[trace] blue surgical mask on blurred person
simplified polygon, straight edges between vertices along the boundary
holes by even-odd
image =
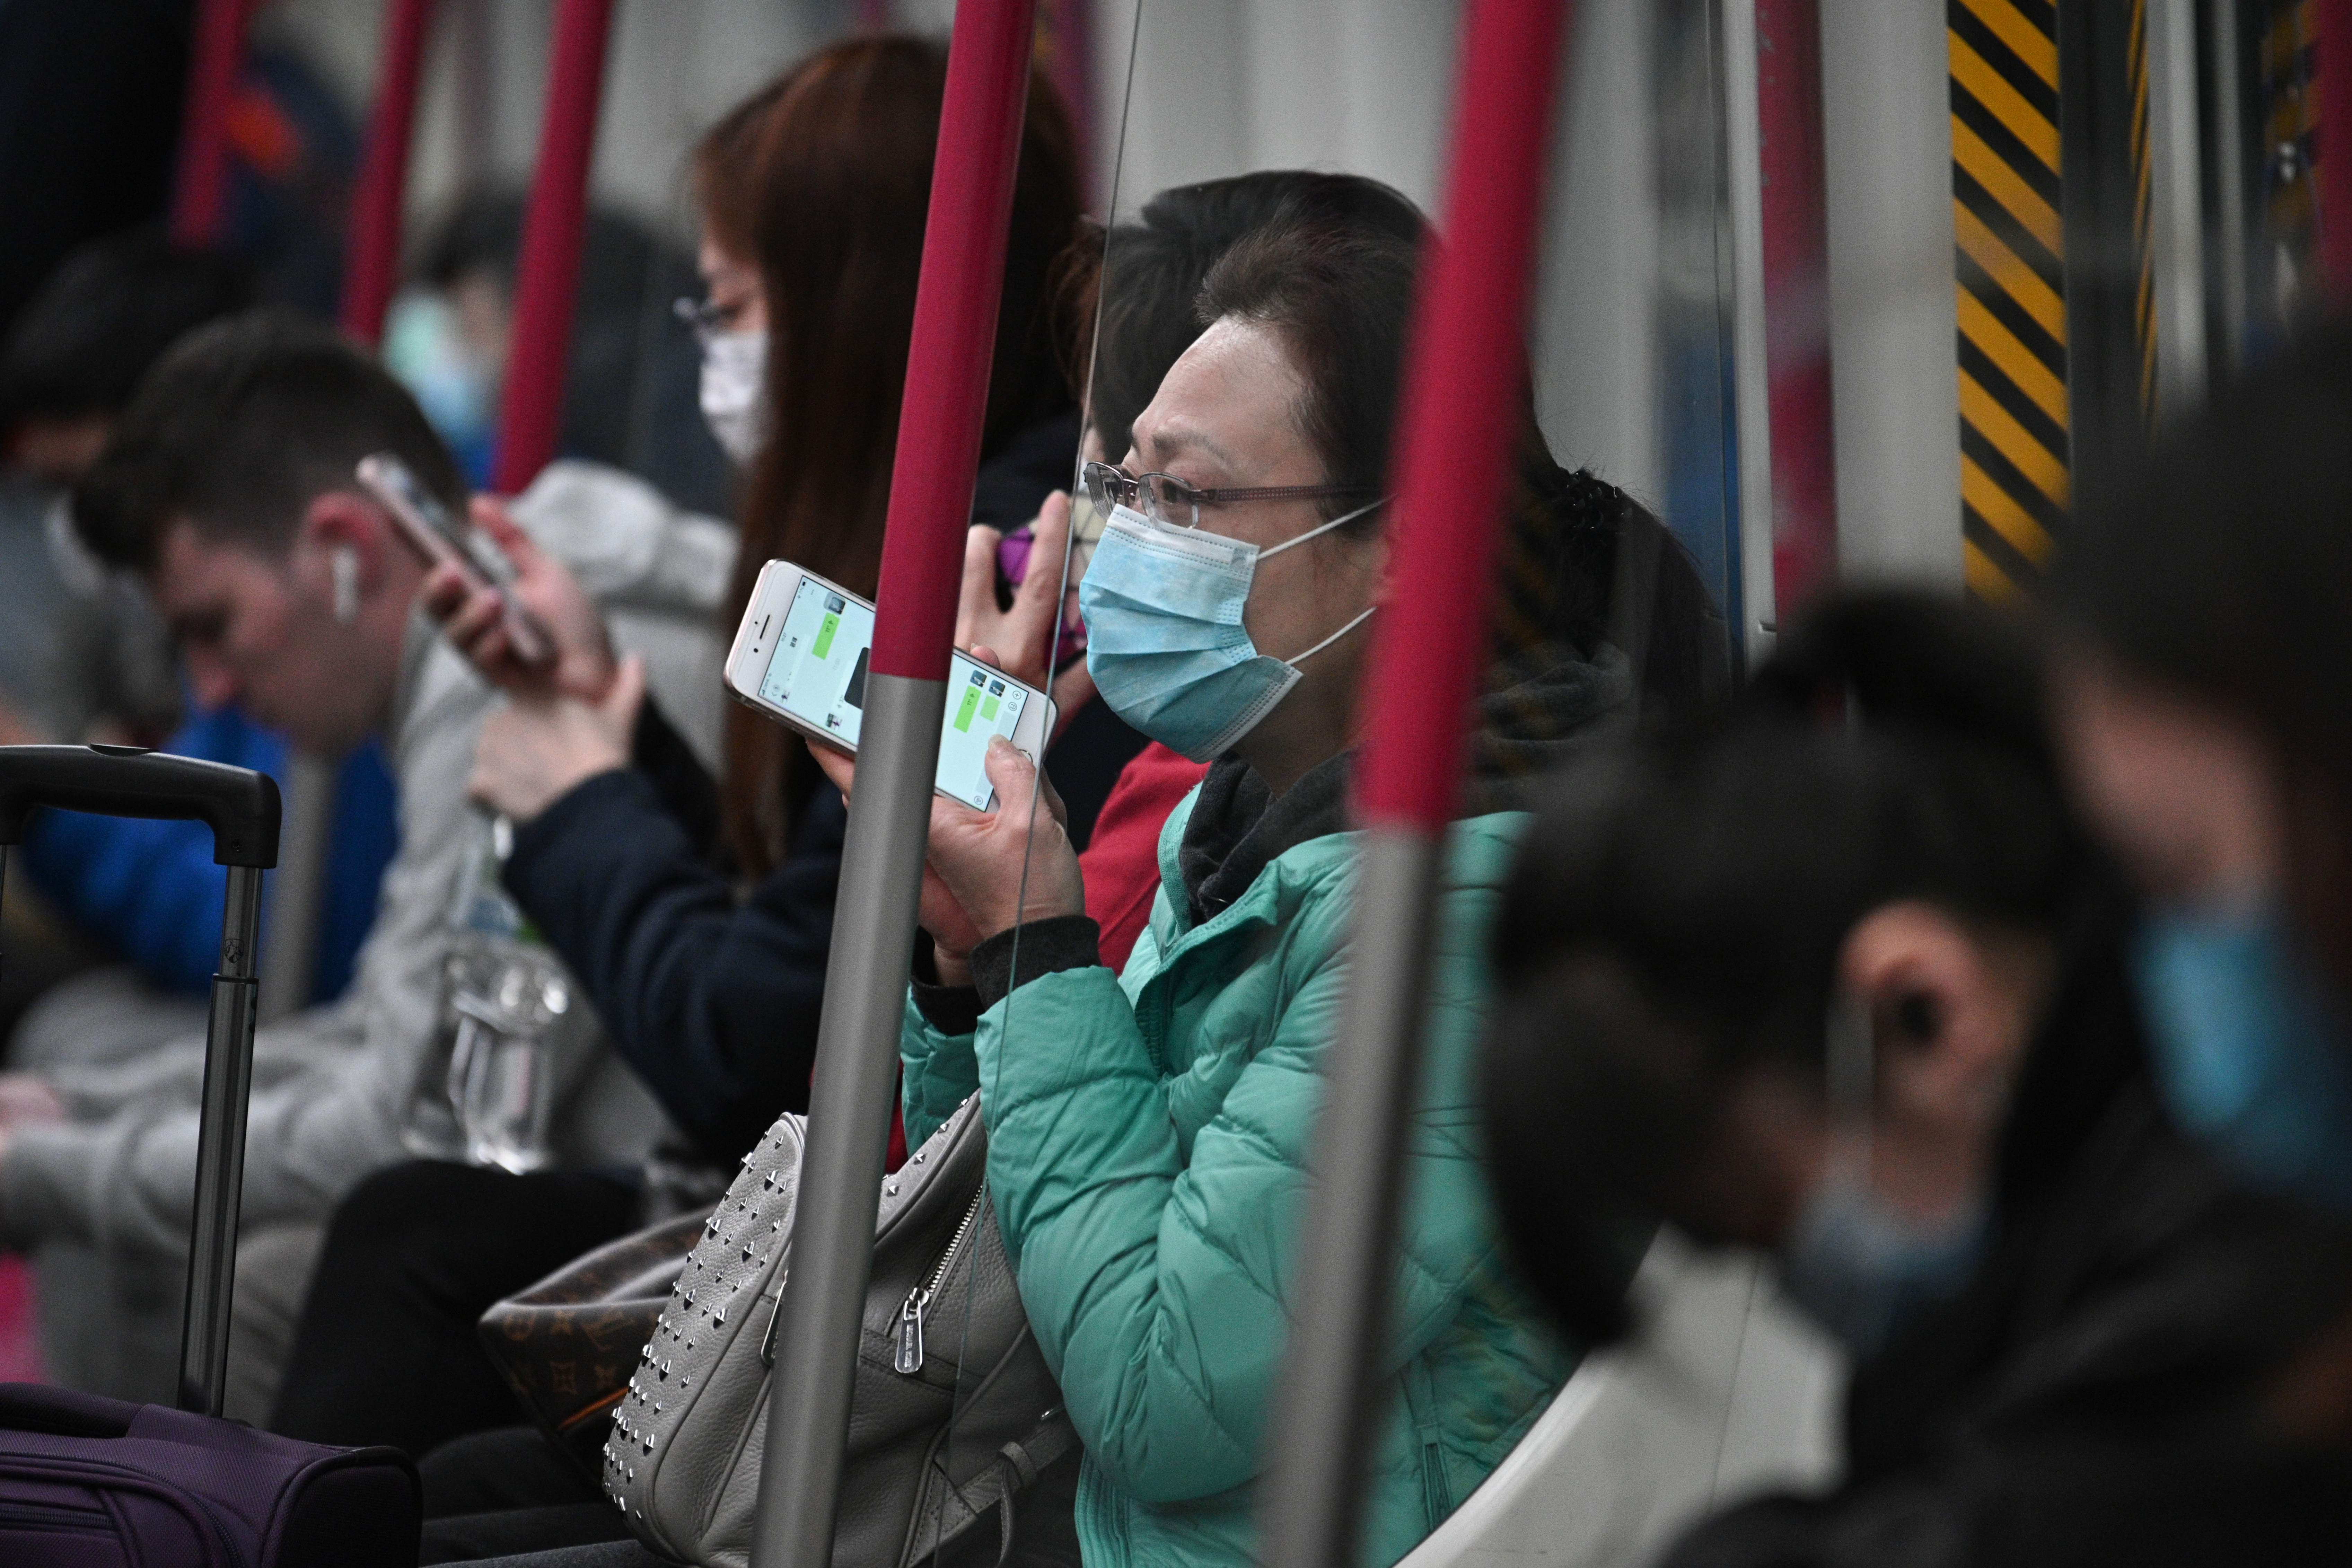
[[[1370,606],[1326,638],[1286,661],[1259,653],[1244,625],[1244,612],[1258,561],[1300,545],[1376,508],[1376,504],[1356,509],[1269,549],[1205,531],[1157,523],[1128,506],[1112,507],[1079,588],[1088,671],[1100,695],[1127,724],[1196,762],[1207,762],[1228,749],[1271,712],[1302,676],[1297,665],[1361,624],[1374,612]]]
[[[762,329],[740,329],[702,333],[699,408],[716,442],[738,467],[749,467],[767,437],[769,422],[765,382],[767,335]]]
[[[478,449],[486,451],[493,436],[495,387],[466,340],[457,311],[438,293],[410,291],[396,299],[387,315],[381,354],[386,370],[408,389],[436,432],[461,457]]]
[[[2212,1143],[2250,1176],[2352,1212],[2352,1075],[2315,998],[2312,986],[2289,947],[2274,908],[2265,902],[2221,912],[2167,911],[2152,916],[2142,928],[2137,952],[2137,977],[2160,1083],[2174,1115],[2187,1130]]]
[[[1805,1200],[1782,1255],[1783,1289],[1805,1313],[1859,1358],[1874,1354],[1926,1309],[1953,1296],[1965,1284],[1983,1251],[1988,1227],[1982,1204],[1971,1201],[1948,1218],[1928,1221],[1905,1214],[1880,1196],[1854,1160],[1838,1160]]]

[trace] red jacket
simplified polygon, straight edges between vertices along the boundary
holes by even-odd
[[[1115,970],[1122,968],[1148,921],[1160,881],[1158,850],[1160,831],[1174,809],[1204,775],[1207,765],[1192,762],[1156,741],[1128,761],[1106,799],[1080,862],[1086,892],[1086,912],[1100,925],[1100,951],[1104,962]]]

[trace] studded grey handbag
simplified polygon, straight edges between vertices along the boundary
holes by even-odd
[[[1031,1333],[985,1188],[985,1131],[976,1097],[971,1098],[883,1184],[832,1558],[835,1568],[901,1568],[928,1560],[994,1514],[1000,1561],[1015,1548],[1017,1495],[1077,1446],[1057,1388]],[[604,1452],[604,1484],[639,1539],[658,1554],[710,1568],[746,1568],[752,1533],[767,1417],[772,1389],[773,1333],[790,1250],[804,1118],[786,1114],[761,1141],[706,1225],[617,1407]]]

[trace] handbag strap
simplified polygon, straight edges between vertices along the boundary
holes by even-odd
[[[1043,1472],[1078,1447],[1076,1434],[1064,1409],[1057,1407],[1046,1413],[1040,1426],[1024,1439],[1004,1443],[990,1473],[1001,1489],[995,1501],[1000,1520],[1000,1551],[995,1568],[1003,1568],[1012,1554],[1015,1535],[1015,1495],[1034,1485]]]

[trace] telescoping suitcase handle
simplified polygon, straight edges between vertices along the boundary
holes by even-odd
[[[212,986],[178,1396],[180,1408],[212,1416],[221,1414],[258,990],[254,964],[263,872],[276,864],[282,807],[276,782],[257,771],[123,747],[23,746],[0,747],[0,871],[5,871],[5,848],[21,842],[28,814],[43,805],[112,816],[202,821],[213,830],[216,862],[228,867],[219,967]]]
[[[281,804],[276,782],[264,774],[214,762],[126,747],[51,745],[0,747],[0,846],[20,844],[26,818],[34,808],[47,806],[111,816],[203,821],[214,831],[217,864],[263,869],[276,866]]]

